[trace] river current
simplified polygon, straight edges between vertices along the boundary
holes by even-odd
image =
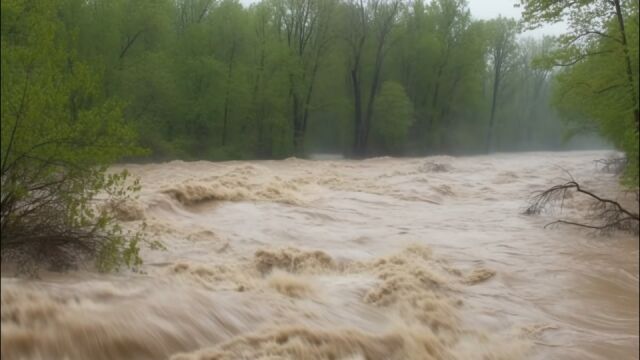
[[[140,178],[143,188],[138,199],[121,208],[122,226],[133,229],[146,222],[148,238],[162,242],[166,250],[143,249],[144,265],[136,270],[103,275],[87,269],[61,273],[42,272],[39,280],[27,279],[2,271],[2,359],[333,359],[337,360],[424,359],[637,359],[639,318],[638,237],[620,232],[604,235],[571,226],[543,227],[557,218],[583,220],[588,217],[589,199],[576,194],[555,210],[534,217],[522,214],[532,193],[563,182],[571,174],[584,188],[620,201],[637,211],[637,199],[622,190],[616,177],[598,169],[594,160],[614,155],[608,151],[546,152],[464,157],[376,158],[361,161],[288,159],[279,161],[181,162],[121,166]]]

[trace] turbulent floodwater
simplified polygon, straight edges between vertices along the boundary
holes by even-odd
[[[145,263],[139,271],[105,275],[83,270],[64,274],[42,273],[42,280],[23,280],[2,272],[2,359],[352,359],[629,359],[638,358],[638,239],[619,232],[605,238],[573,227],[542,228],[546,223],[559,217],[583,218],[588,201],[578,196],[565,202],[563,214],[521,215],[531,192],[559,183],[569,171],[584,187],[637,206],[635,198],[622,195],[614,176],[596,171],[593,160],[611,155],[603,152],[510,154],[471,157],[379,158],[362,161],[298,160],[246,162],[179,162],[125,166],[142,180],[143,188],[140,199],[121,209],[123,225],[133,228],[146,221],[149,238],[162,241],[167,250],[144,250]]]

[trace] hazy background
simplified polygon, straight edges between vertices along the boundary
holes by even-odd
[[[467,0],[470,9],[473,17],[480,19],[491,19],[501,15],[504,17],[510,17],[518,20],[521,18],[520,13],[520,9],[513,6],[519,2],[516,0]],[[548,25],[532,31],[525,32],[521,35],[527,36],[528,35],[539,38],[545,35],[558,35],[566,31],[566,26],[563,22],[558,24]],[[243,5],[248,6],[258,0],[239,0]]]

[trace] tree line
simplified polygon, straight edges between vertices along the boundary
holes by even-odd
[[[472,18],[465,0],[263,0],[245,8],[236,0],[2,0],[1,5],[1,143],[0,256],[23,263],[48,261],[59,268],[85,255],[97,258],[99,269],[108,270],[123,265],[139,265],[139,244],[145,241],[139,232],[125,232],[117,225],[118,206],[139,189],[139,183],[128,179],[128,174],[106,171],[115,161],[142,159],[198,159],[213,160],[304,156],[317,152],[335,152],[358,158],[368,156],[450,154],[560,148],[566,133],[597,132],[626,155],[625,184],[638,187],[638,0],[582,0],[578,1],[522,0],[523,22],[500,17],[485,21]],[[518,31],[565,20],[570,31],[556,38],[523,38]]]
[[[532,59],[551,50],[551,40],[517,37],[518,25],[513,19],[501,18],[485,21],[472,18],[465,0],[404,1],[396,0],[263,0],[245,8],[236,0],[60,0],[57,12],[68,32],[77,59],[101,74],[103,95],[123,101],[123,118],[139,133],[141,145],[151,150],[155,158],[213,159],[278,158],[315,152],[337,152],[356,157],[380,155],[464,153],[560,147],[563,125],[550,105],[552,70],[531,67]]]

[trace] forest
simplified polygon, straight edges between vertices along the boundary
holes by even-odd
[[[522,25],[504,17],[486,21],[473,19],[464,0],[406,1],[268,0],[244,7],[236,0],[138,0],[66,0],[40,4],[36,1],[9,1],[3,4],[3,77],[16,66],[24,66],[26,59],[18,57],[17,48],[51,46],[59,55],[41,59],[37,53],[23,55],[33,61],[48,61],[49,71],[65,72],[91,83],[91,89],[75,89],[69,105],[71,113],[110,103],[114,111],[120,112],[123,125],[137,134],[140,144],[153,159],[205,159],[209,160],[298,157],[317,152],[341,153],[353,157],[388,155],[417,155],[561,148],[567,127],[551,103],[555,82],[560,88],[562,76],[579,76],[533,62],[556,50],[557,44],[550,38],[519,37]],[[23,75],[2,80],[17,91],[26,83]],[[568,109],[569,114],[584,119],[577,109]],[[29,23],[43,33],[30,32]],[[609,39],[582,39],[587,43]],[[3,128],[12,126],[3,120]]]
[[[6,244],[23,243],[18,234],[59,232],[60,238],[93,237],[110,222],[88,205],[100,192],[122,197],[140,186],[128,183],[127,174],[106,174],[105,169],[116,161],[279,159],[331,152],[349,157],[451,155],[562,148],[568,139],[578,134],[595,134],[626,154],[628,163],[624,181],[631,187],[638,185],[638,1],[598,0],[564,4],[545,0],[521,0],[522,21],[500,17],[490,20],[474,19],[465,0],[265,0],[244,6],[236,0],[8,0],[2,2],[2,231],[15,237]],[[565,20],[570,31],[562,36],[537,38],[521,36],[522,31]],[[51,213],[67,214],[44,227],[32,226]],[[67,233],[70,228],[91,226],[88,234]]]

